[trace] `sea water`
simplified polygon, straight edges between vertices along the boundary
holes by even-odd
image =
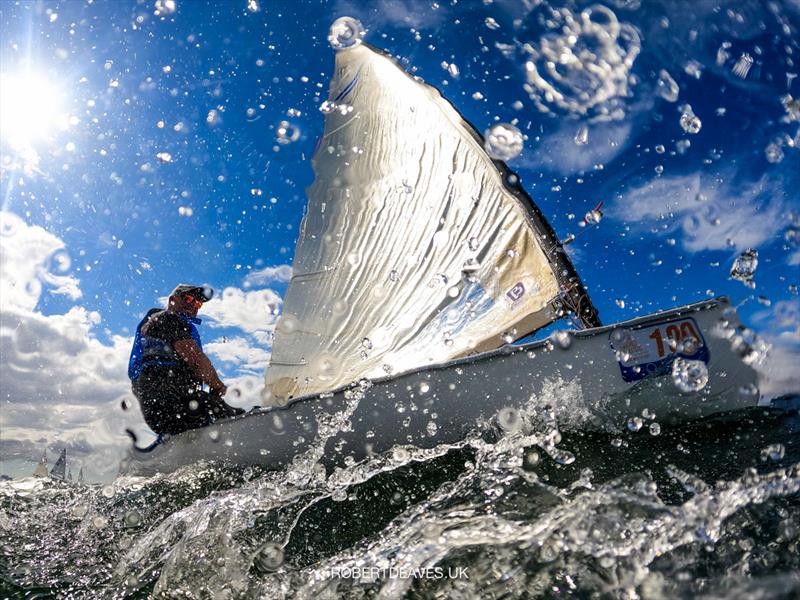
[[[599,597],[603,598],[746,597],[792,597],[800,592],[800,422],[797,412],[756,408],[723,418],[711,418],[676,426],[660,424],[645,413],[641,426],[602,433],[555,426],[552,420],[521,414],[501,415],[496,422],[478,427],[459,445],[427,450],[405,447],[329,473],[312,459],[278,471],[194,463],[170,475],[119,478],[102,486],[30,478],[0,484],[0,591],[3,597],[127,598],[132,597],[229,598],[352,598]]]

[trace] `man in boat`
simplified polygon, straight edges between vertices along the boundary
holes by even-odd
[[[223,399],[227,389],[208,357],[204,353],[196,325],[202,321],[195,317],[203,304],[212,298],[213,290],[208,287],[180,284],[171,292],[166,309],[151,309],[137,327],[129,364],[128,375],[132,382],[132,390],[139,401],[146,424],[157,434],[174,434],[208,425],[219,419],[233,416],[244,412],[225,403]]]

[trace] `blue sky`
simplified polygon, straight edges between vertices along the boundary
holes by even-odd
[[[295,242],[313,172],[310,159],[324,124],[319,104],[325,100],[335,54],[326,39],[331,22],[345,14],[362,20],[369,42],[396,55],[403,66],[435,86],[481,131],[497,122],[514,122],[527,137],[522,155],[508,162],[561,237],[579,234],[569,251],[606,323],[724,293],[740,304],[740,315],[779,347],[797,351],[800,191],[800,82],[800,5],[794,0],[776,3],[695,3],[690,15],[678,3],[619,0],[602,4],[559,2],[528,10],[519,2],[389,0],[170,2],[5,2],[0,5],[0,46],[5,104],[0,182],[3,260],[2,337],[2,470],[22,473],[47,444],[53,451],[66,444],[91,473],[109,473],[114,465],[96,457],[107,448],[121,448],[123,427],[142,428],[124,373],[131,333],[139,318],[178,282],[209,283],[219,294],[207,307],[203,336],[212,359],[240,390],[243,405],[256,394],[269,356],[269,340],[288,280]],[[608,65],[606,78],[592,79],[590,59],[556,77],[547,69],[548,48],[564,43],[560,28],[565,22],[579,32],[573,55],[591,51]],[[736,255],[751,246],[760,252],[754,291],[727,277]],[[605,219],[588,231],[578,227],[585,213],[603,200]],[[659,95],[660,71],[667,71],[680,89],[676,102]],[[697,133],[686,133],[679,122],[688,105],[703,124]],[[287,120],[298,139],[277,140],[280,122]],[[574,141],[583,126],[589,135],[585,145]]]

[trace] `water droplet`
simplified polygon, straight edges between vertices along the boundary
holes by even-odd
[[[156,159],[160,162],[164,164],[173,162],[173,159],[172,155],[168,152],[158,152],[156,155]]]
[[[635,432],[639,431],[643,425],[643,420],[639,416],[635,417],[630,417],[627,422],[627,427],[629,431]]]
[[[598,210],[592,210],[587,212],[584,218],[584,222],[588,225],[595,225],[600,223],[603,217],[602,211]]]
[[[489,155],[494,159],[503,160],[509,160],[519,155],[523,148],[524,144],[524,140],[522,134],[516,126],[505,123],[499,123],[491,127],[485,131],[485,141],[484,146]]]
[[[188,406],[189,410],[193,412],[198,410],[199,406],[199,402],[193,399],[188,402]]]
[[[426,430],[429,437],[433,437],[437,434],[438,430],[438,426],[437,425],[434,421],[431,421],[427,423]]]
[[[698,391],[704,388],[708,381],[708,370],[704,362],[697,360],[684,359],[679,357],[674,360],[672,367],[672,377],[675,384],[682,392],[693,392]]]
[[[658,436],[661,432],[661,428],[659,424],[657,423],[651,423],[649,427],[649,433],[654,436]]]
[[[476,237],[470,237],[468,240],[468,247],[470,251],[475,252],[479,250],[480,246],[480,242],[478,238]]]
[[[657,94],[668,102],[677,102],[679,95],[679,86],[667,71],[662,69],[659,73],[659,77],[657,82],[656,89]]]
[[[447,294],[447,296],[451,298],[456,298],[459,296],[460,292],[458,286],[452,286],[448,289]]]
[[[499,29],[500,25],[498,23],[494,18],[490,17],[486,17],[486,18],[484,22],[486,27],[490,29],[491,30],[495,30]]]
[[[361,44],[366,32],[359,20],[351,17],[345,16],[336,19],[330,28],[328,39],[329,43],[335,50],[339,50],[353,47]]]
[[[499,410],[497,414],[497,422],[502,430],[508,433],[513,433],[519,430],[522,425],[521,417],[519,411],[511,407],[504,407]]]
[[[297,330],[299,323],[297,318],[293,315],[285,313],[280,317],[276,327],[281,333],[292,333]]]
[[[215,429],[211,429],[208,431],[208,435],[211,440],[211,441],[215,443],[219,441],[220,437],[219,431]]]
[[[364,349],[368,350],[373,348],[373,344],[369,338],[366,337],[362,339],[361,345]]]
[[[108,519],[102,515],[98,515],[92,519],[92,524],[95,528],[100,529],[105,528],[108,524]]]
[[[752,66],[754,62],[753,57],[747,53],[742,53],[740,57],[732,68],[732,72],[737,76],[743,79],[747,77]]]
[[[125,514],[124,519],[125,525],[128,527],[136,527],[140,525],[142,520],[141,515],[135,510],[131,510]]]
[[[425,394],[426,393],[430,390],[430,385],[426,382],[421,382],[419,386],[419,390],[421,394]]]
[[[258,0],[248,0],[247,5],[247,10],[252,13],[256,13],[260,11],[260,7],[257,1]]]
[[[625,308],[625,302],[623,299],[619,298],[615,300],[616,305],[620,308]]]
[[[558,331],[553,333],[553,338],[557,347],[564,350],[569,349],[571,345],[572,341],[572,335],[567,331]]]
[[[399,272],[395,270],[391,270],[389,274],[389,279],[394,282],[398,281],[400,277]]]
[[[281,545],[269,542],[259,548],[254,557],[254,564],[259,571],[264,572],[269,572],[274,571],[282,565],[284,560],[284,551]]]
[[[758,266],[758,254],[757,250],[750,248],[741,253],[735,260],[730,272],[730,278],[741,282],[746,286],[750,288],[755,288],[755,284],[752,280]]]
[[[758,396],[760,392],[758,388],[755,384],[749,383],[739,388],[739,394],[746,397],[750,397],[754,398]]]
[[[780,145],[774,142],[772,142],[766,146],[765,151],[765,156],[768,162],[775,164],[780,163],[784,157],[784,153]]]
[[[581,125],[578,130],[574,138],[575,145],[584,145],[588,144],[589,138],[589,131],[587,125]]]
[[[692,134],[697,134],[700,130],[702,126],[701,120],[693,112],[691,108],[687,106],[683,113],[681,115],[679,122],[682,129],[686,132]]]
[[[347,493],[346,488],[338,488],[331,493],[331,499],[335,502],[341,502],[347,500]]]
[[[106,498],[110,498],[114,497],[115,493],[116,493],[114,487],[110,485],[103,487],[101,492],[104,497]]]
[[[783,459],[785,455],[785,448],[782,444],[778,443],[774,443],[766,447],[761,450],[761,460],[764,461],[768,460],[777,462]]]
[[[300,131],[298,127],[285,120],[280,122],[276,131],[276,140],[279,144],[286,145],[298,140],[300,136]]]
[[[163,16],[175,13],[177,5],[175,0],[156,0],[155,5],[155,16]]]

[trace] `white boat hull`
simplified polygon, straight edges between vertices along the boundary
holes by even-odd
[[[746,350],[731,343],[740,323],[725,299],[712,300],[603,327],[574,332],[567,337],[513,346],[380,380],[357,388],[342,389],[327,397],[300,397],[287,406],[260,410],[207,427],[175,436],[146,451],[134,449],[122,467],[123,472],[146,475],[171,471],[201,459],[280,469],[302,452],[316,452],[321,463],[328,469],[403,445],[427,448],[460,442],[481,423],[490,422],[504,408],[535,410],[552,403],[559,425],[591,429],[624,427],[629,419],[645,415],[645,422],[678,422],[754,406],[759,402],[756,371],[741,359]],[[708,381],[699,391],[683,392],[671,378],[669,336],[680,338],[682,334],[701,340],[686,344],[687,357],[703,361],[708,368]]]

